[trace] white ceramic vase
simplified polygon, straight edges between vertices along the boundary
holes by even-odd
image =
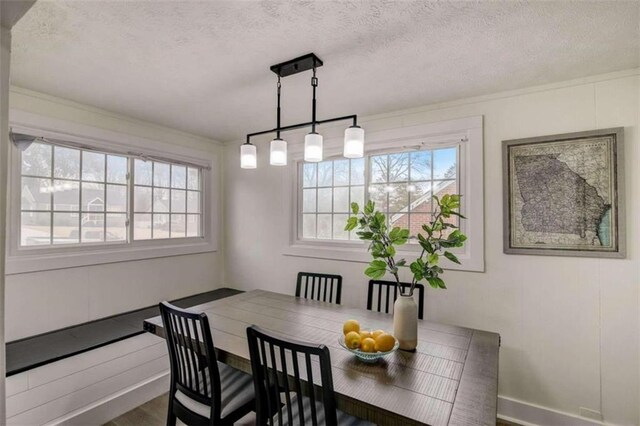
[[[418,311],[416,302],[412,296],[399,295],[394,304],[394,336],[399,342],[399,349],[410,351],[414,351],[417,346]]]

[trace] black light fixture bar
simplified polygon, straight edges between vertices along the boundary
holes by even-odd
[[[272,133],[283,132],[311,126],[314,124],[312,121],[308,122],[286,126],[277,127],[272,129],[253,133],[247,134],[247,142],[249,142],[250,138],[256,136]],[[357,126],[357,115],[347,115],[349,116],[344,116],[322,120],[318,120],[314,123],[317,125],[340,121],[352,120],[353,126]]]

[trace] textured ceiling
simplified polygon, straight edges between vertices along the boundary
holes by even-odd
[[[323,59],[326,65],[319,69],[319,119],[354,113],[366,115],[607,72],[639,67],[639,4],[635,1],[532,2],[322,1],[208,1],[38,1],[13,30],[12,84],[224,141],[236,139],[249,132],[270,128],[275,124],[275,75],[268,70],[270,65],[313,51]],[[310,114],[309,72],[283,79],[283,124],[307,121]]]

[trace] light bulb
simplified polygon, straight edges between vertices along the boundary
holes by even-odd
[[[305,136],[304,160],[307,162],[318,162],[322,161],[323,157],[323,136],[315,132],[311,132]]]
[[[287,142],[279,138],[278,138],[271,141],[270,148],[270,164],[276,166],[287,166]]]
[[[352,126],[346,129],[345,128],[344,141],[344,150],[343,155],[347,158],[363,158],[364,136],[364,131],[361,127],[357,126]]]
[[[257,166],[257,157],[256,148],[252,143],[247,142],[241,146],[240,155],[241,168],[246,169],[255,169]]]

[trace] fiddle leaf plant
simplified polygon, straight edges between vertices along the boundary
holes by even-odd
[[[459,259],[449,249],[462,247],[467,238],[456,226],[447,220],[454,216],[465,219],[459,212],[461,196],[456,194],[446,194],[440,198],[436,196],[432,197],[435,203],[436,210],[429,222],[422,225],[422,232],[412,237],[408,229],[397,227],[389,228],[386,224],[386,217],[382,212],[375,210],[375,203],[370,200],[361,209],[357,203],[351,203],[352,216],[348,218],[345,231],[351,231],[357,228],[356,234],[361,240],[369,241],[368,249],[373,258],[363,273],[373,279],[380,279],[388,273],[394,277],[397,286],[402,295],[412,295],[416,284],[423,281],[427,281],[431,287],[445,289],[446,285],[441,276],[444,271],[439,265],[442,256],[454,263],[460,264]],[[415,239],[421,248],[420,255],[409,264],[405,258],[396,260],[397,248],[406,244],[411,239]],[[407,290],[402,285],[399,276],[399,268],[409,268],[412,274],[411,284]]]

